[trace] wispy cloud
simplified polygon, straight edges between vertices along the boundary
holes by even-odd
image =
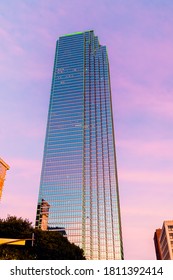
[[[124,153],[142,157],[145,158],[147,157],[151,159],[158,159],[162,160],[168,158],[173,159],[173,148],[172,139],[165,139],[160,140],[154,139],[150,139],[150,141],[142,139],[136,139],[132,138],[127,140],[122,140],[118,142],[118,146],[120,150]]]
[[[37,203],[37,199],[39,187],[39,180],[41,169],[41,162],[38,160],[31,160],[24,158],[6,158],[6,160],[10,166],[10,170],[7,173],[1,204],[1,217],[6,218],[7,214],[14,215],[18,217],[29,218],[31,222],[35,220],[36,207]]]

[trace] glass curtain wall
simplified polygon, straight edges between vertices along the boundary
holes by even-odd
[[[68,238],[72,242],[84,249],[85,255],[87,259],[123,259],[120,213],[117,176],[112,113],[111,96],[108,59],[105,45],[101,46],[93,31],[88,31],[61,36],[57,42],[50,102],[43,161],[36,221],[36,227],[49,230],[57,230]]]

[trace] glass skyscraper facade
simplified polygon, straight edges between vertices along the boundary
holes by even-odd
[[[87,259],[123,259],[123,254],[119,200],[117,173],[114,138],[112,112],[109,67],[107,52],[105,46],[101,46],[93,31],[87,31],[61,36],[57,42],[56,49],[47,127],[42,169],[36,221],[36,227],[51,230],[58,230],[65,233],[70,242],[73,242],[83,248]]]

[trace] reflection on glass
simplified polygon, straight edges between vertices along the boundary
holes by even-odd
[[[85,253],[87,259],[123,259],[120,215],[116,164],[114,142],[110,87],[108,58],[105,46],[101,46],[93,31],[89,31],[60,37],[57,43],[55,59],[47,128],[42,169],[38,206],[43,197],[50,206],[47,223],[48,229],[55,228],[65,229],[66,234],[69,240],[84,249]],[[36,226],[40,228],[40,221],[37,215]]]
[[[41,203],[38,203],[37,208],[37,214],[36,223],[36,227],[41,228],[43,230],[47,230],[48,228],[48,222],[49,210],[50,206],[47,201],[46,202],[43,198],[41,201]]]

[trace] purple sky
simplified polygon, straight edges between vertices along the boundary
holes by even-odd
[[[94,29],[99,38],[101,44],[107,46],[110,64],[117,157],[125,259],[155,259],[155,253],[153,243],[154,230],[162,226],[163,220],[173,219],[173,27],[173,0],[89,0],[85,1],[77,0],[44,0],[40,1],[32,0],[0,0],[0,121],[0,156],[12,167],[8,172],[0,208],[0,217],[5,217],[9,214],[29,218],[34,223],[38,193],[50,91],[56,39],[63,34]]]

